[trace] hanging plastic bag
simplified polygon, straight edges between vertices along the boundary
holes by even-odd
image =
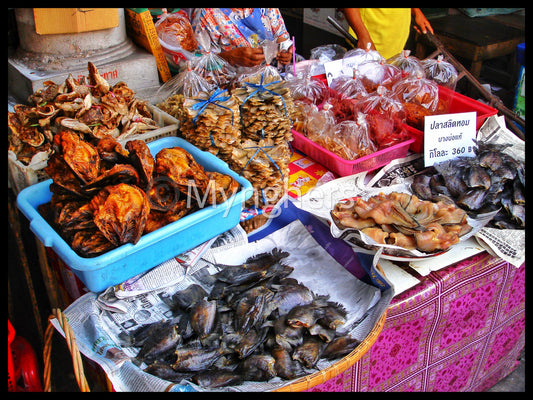
[[[412,75],[424,74],[424,69],[420,60],[416,57],[410,55],[411,50],[403,50],[400,53],[388,59],[387,63],[395,66],[399,68],[402,72],[404,77],[405,77],[411,74]]]
[[[189,20],[186,14],[181,11],[173,13],[167,13],[165,9],[154,25],[162,48],[168,63],[172,67],[178,71],[182,62],[194,59],[198,44],[196,40]]]
[[[450,63],[444,60],[442,55],[438,55],[437,59],[427,59],[422,61],[422,65],[425,73],[426,78],[430,79],[434,81],[438,84],[448,88],[455,91],[456,86],[458,77],[458,74],[454,66]]]
[[[208,31],[201,31],[197,36],[197,40],[202,50],[202,55],[193,60],[193,70],[195,71],[205,78],[209,83],[222,88],[226,88],[229,83],[236,75],[236,70],[225,60],[218,55],[219,50],[212,44]]]
[[[358,67],[362,82],[368,93],[374,92],[378,86],[383,86],[389,90],[391,89],[394,84],[402,78],[402,74],[400,69],[393,65],[385,63],[384,58],[380,61],[369,61],[361,63]]]

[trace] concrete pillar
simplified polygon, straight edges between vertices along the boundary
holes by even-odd
[[[19,46],[11,57],[8,57],[8,90],[10,95],[23,102],[47,80],[62,84],[70,72],[75,78],[88,75],[87,65],[89,60],[96,65],[100,74],[112,85],[122,80],[139,95],[145,92],[150,94],[160,86],[155,58],[147,51],[137,46],[128,38],[126,33],[124,8],[119,8],[119,25],[114,28],[67,34],[49,34],[41,35],[36,32],[33,8],[15,8],[15,16],[19,38]]]

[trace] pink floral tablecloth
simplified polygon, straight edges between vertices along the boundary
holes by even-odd
[[[519,355],[525,344],[525,263],[518,269],[503,260],[484,252],[425,276],[418,285],[392,299],[383,330],[370,350],[348,370],[320,385],[313,387],[308,391],[485,391],[517,368]]]

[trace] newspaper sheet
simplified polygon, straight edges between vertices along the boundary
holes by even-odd
[[[157,271],[151,271],[152,277],[146,285],[153,289],[142,292],[138,286],[128,297],[124,291],[110,289],[101,294],[88,293],[71,304],[64,312],[75,335],[80,352],[100,365],[117,391],[183,391],[204,390],[187,381],[175,384],[146,373],[131,361],[140,349],[124,346],[123,335],[141,325],[172,318],[173,312],[164,300],[193,283],[197,283],[209,291],[212,283],[208,276],[221,270],[215,263],[234,265],[245,261],[247,257],[276,247],[288,252],[294,276],[318,294],[329,294],[332,301],[340,301],[348,309],[348,320],[345,325],[353,337],[363,341],[388,306],[392,297],[392,289],[382,292],[375,287],[360,281],[332,258],[326,250],[319,245],[299,220],[294,221],[253,244],[244,240],[238,229],[219,236],[196,263],[188,266],[176,261],[185,257],[179,256],[157,267],[168,273],[170,263],[176,276],[165,276]],[[285,385],[290,382],[276,377],[268,382],[246,382],[242,385],[220,389],[230,391],[268,391]],[[318,369],[328,368],[336,360],[330,361],[321,360],[317,365]],[[171,280],[173,285],[162,284],[158,286],[152,283],[156,275],[163,281]],[[60,333],[65,335],[55,318],[52,323]],[[188,268],[195,268],[194,274],[187,273]],[[141,282],[149,274],[145,274],[136,281]],[[202,268],[197,267],[197,263],[204,263]],[[309,373],[318,371],[313,368]],[[213,247],[218,241],[219,247]]]
[[[343,177],[316,187],[311,191],[294,201],[295,205],[328,222],[331,226],[332,236],[341,237],[347,241],[353,241],[352,233],[348,230],[342,231],[337,228],[330,216],[330,211],[338,201],[359,196],[365,198],[369,197],[380,192],[389,193],[393,191],[410,192],[410,184],[414,175],[424,169],[423,154],[413,154],[404,158],[394,160],[374,174],[368,174],[364,173]],[[479,215],[475,220],[469,217],[468,222],[474,229],[468,234],[461,238],[461,242],[444,255],[427,257],[423,255],[413,253],[413,258],[397,257],[385,254],[381,257],[396,261],[409,261],[412,267],[423,275],[482,251],[485,249],[517,267],[525,261],[525,230],[502,230],[484,227],[496,212]],[[489,117],[477,133],[477,140],[492,143],[500,143],[513,144],[504,150],[518,160],[524,160],[524,143],[505,127],[504,117]],[[354,245],[355,251],[372,254],[376,252]],[[361,234],[357,239],[369,244]],[[474,237],[478,243],[472,243]]]

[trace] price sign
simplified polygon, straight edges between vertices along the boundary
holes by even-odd
[[[430,116],[426,116],[424,122],[424,163],[426,167],[430,166],[437,163],[456,158],[460,156],[475,156],[475,142],[472,140],[476,138],[476,112],[468,112],[464,113],[446,114]]]

